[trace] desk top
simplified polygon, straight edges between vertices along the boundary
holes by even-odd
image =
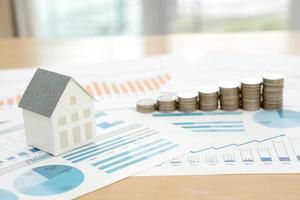
[[[51,39],[34,39],[30,38],[18,39],[12,39],[0,38],[0,68],[12,68],[29,66],[80,63],[93,63],[101,61],[127,59],[135,59],[144,56],[167,54],[171,53],[189,58],[196,59],[203,52],[207,51],[236,52],[260,54],[291,55],[300,55],[300,33],[282,32],[248,32],[246,33],[230,33],[222,34],[218,33],[206,34],[179,34],[163,36],[157,36],[141,37],[137,36],[109,37],[73,38]]]
[[[197,59],[197,52],[210,51],[219,51],[262,54],[287,55],[300,55],[300,33],[280,32],[253,32],[247,33],[207,34],[187,34],[162,36],[140,37],[129,36],[123,37],[103,37],[71,39],[47,39],[43,40],[33,39],[0,39],[0,68],[15,68],[29,66],[80,63],[89,63],[121,59],[133,59],[149,55],[157,55],[170,53],[184,56],[190,58]],[[81,197],[79,199],[84,200],[101,199],[160,200],[170,199],[179,200],[183,199],[230,200],[240,199],[247,200],[270,199],[275,200],[279,199],[292,200],[300,199],[300,174],[288,174],[286,175],[228,175],[161,177],[131,177]]]

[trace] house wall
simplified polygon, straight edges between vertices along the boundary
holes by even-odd
[[[57,145],[55,145],[57,154],[60,154],[93,141],[95,134],[94,108],[94,102],[72,79],[68,84],[59,101],[52,116],[52,124],[54,129],[55,135],[55,140]],[[86,135],[86,127],[85,127],[87,123],[91,123],[88,129],[92,130]],[[83,116],[86,109],[90,110],[88,117]],[[72,97],[74,101],[75,96],[76,103],[72,105]]]
[[[33,146],[44,151],[54,154],[54,140],[52,132],[52,120],[48,118],[38,114],[23,109],[23,113],[24,123],[26,135],[26,140],[28,144]]]

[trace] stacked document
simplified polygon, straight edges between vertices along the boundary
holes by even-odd
[[[0,122],[0,199],[72,199],[130,176],[208,175],[221,174],[278,173],[300,173],[300,108],[296,97],[300,95],[300,75],[296,69],[300,64],[300,59],[288,57],[277,58],[252,55],[233,55],[222,53],[210,53],[197,63],[191,63],[181,58],[170,56],[148,58],[140,60],[69,66],[55,66],[48,69],[72,76],[82,84],[87,91],[97,99],[95,116],[97,137],[96,142],[76,149],[56,157],[26,144],[22,114],[17,106],[35,70],[32,68],[16,70],[7,70],[0,72]],[[138,113],[134,109],[137,100],[146,97],[154,98],[166,92],[196,91],[200,86],[227,80],[237,80],[256,73],[255,67],[260,69],[261,74],[269,72],[279,72],[285,74],[284,109],[271,111],[260,110],[253,112],[239,110],[228,112],[219,110],[211,112],[174,112],[166,113],[156,112],[148,114]]]

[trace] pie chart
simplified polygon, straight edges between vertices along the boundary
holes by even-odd
[[[35,196],[46,196],[59,194],[67,192],[77,187],[83,182],[84,178],[84,174],[78,169],[70,166],[64,165],[46,165],[31,169],[30,171],[26,172],[15,179],[14,184],[15,189],[21,193],[28,195]]]
[[[18,200],[18,198],[15,194],[11,192],[6,190],[0,189],[0,199],[7,200]]]
[[[293,128],[300,127],[300,112],[290,110],[286,110],[282,109],[283,110],[265,111],[260,111],[253,116],[254,121],[265,126],[273,128]]]

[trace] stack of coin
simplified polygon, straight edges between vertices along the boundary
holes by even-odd
[[[204,86],[200,88],[199,88],[198,92],[199,96],[199,106],[200,110],[207,111],[213,111],[218,109],[218,108],[219,88],[215,86]]]
[[[250,111],[254,111],[260,109],[261,105],[261,89],[262,79],[260,78],[252,77],[250,78],[246,78],[241,81],[241,100],[242,108],[245,110]]]
[[[198,96],[197,92],[183,92],[178,94],[178,110],[182,112],[193,112],[193,111],[197,110],[198,104]]]
[[[156,101],[154,99],[148,98],[144,98],[146,99],[141,99],[137,101],[136,105],[136,109],[138,112],[145,113],[150,113],[156,111]]]
[[[240,105],[240,92],[239,87],[240,89],[240,83],[238,82],[232,81],[228,81],[226,82],[222,82],[220,85],[220,102],[221,108],[222,110],[231,111],[239,109]]]
[[[275,73],[271,73],[263,75],[263,108],[267,110],[277,109],[281,109],[283,105],[283,93],[284,79],[283,75]]]
[[[158,111],[163,112],[171,112],[176,110],[177,104],[177,95],[173,94],[164,94],[160,96],[157,99],[157,105]]]

